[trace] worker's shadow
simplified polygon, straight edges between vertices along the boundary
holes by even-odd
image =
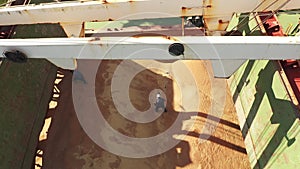
[[[278,69],[275,62],[269,61],[265,67],[260,71],[258,75],[258,79],[255,85],[256,89],[255,97],[247,117],[246,122],[242,130],[243,137],[245,138],[252,126],[255,118],[259,112],[263,114],[262,109],[260,109],[261,106],[265,107],[267,105],[263,104],[264,95],[267,96],[267,101],[268,99],[271,109],[272,113],[273,113],[270,119],[271,124],[279,124],[279,125],[271,139],[267,144],[267,145],[261,154],[254,168],[264,168],[273,156],[272,156],[285,138],[287,141],[286,147],[290,146],[295,142],[295,138],[288,138],[287,134],[297,117],[296,116],[293,104],[287,100],[277,98],[273,90],[274,86],[273,82],[274,76]],[[278,90],[285,90],[284,88],[280,89],[281,88],[275,88]]]

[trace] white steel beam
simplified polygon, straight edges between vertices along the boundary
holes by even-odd
[[[7,8],[0,8],[0,25],[30,24],[37,23],[73,23],[91,21],[127,20],[154,18],[165,18],[183,16],[198,15],[202,14],[202,0],[128,0],[120,2],[116,1],[111,2],[109,0],[105,1],[72,2],[56,3],[49,3],[37,5],[15,6]],[[184,8],[184,13],[182,9],[182,8]]]
[[[0,52],[12,50],[18,50],[23,52],[30,58],[46,58],[69,59],[138,59],[199,59],[222,60],[231,60],[260,59],[300,59],[300,37],[282,37],[254,36],[250,37],[246,36],[236,37],[238,36],[210,36],[194,37],[189,37],[109,37],[77,38],[60,38],[38,39],[0,39]],[[170,55],[168,50],[170,45],[174,43],[180,43],[184,45],[185,50],[184,55],[176,56]]]
[[[282,9],[300,9],[300,0],[294,0],[231,0],[106,0],[101,2],[97,1],[79,2],[48,3],[37,5],[15,6],[7,8],[7,7],[0,8],[0,25],[32,24],[41,23],[74,23],[92,21],[124,20],[128,20],[152,18],[161,18],[187,16],[203,15],[207,26],[209,30],[224,30],[228,24],[228,23],[234,12],[240,13],[243,12],[267,11]]]
[[[237,69],[238,71],[238,69],[246,60],[212,60],[211,63],[213,70],[214,76],[217,77],[223,77],[227,78],[231,76]]]

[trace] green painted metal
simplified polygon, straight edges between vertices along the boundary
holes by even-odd
[[[178,17],[174,18],[167,18],[153,19],[135,20],[126,20],[126,17],[125,20],[110,21],[100,22],[86,22],[85,25],[85,29],[89,30],[90,29],[94,29],[96,30],[101,28],[102,30],[105,29],[111,29],[113,30],[115,28],[120,29],[135,26],[156,26],[154,25],[161,26],[180,25],[182,21],[181,18]]]
[[[243,136],[244,136],[247,151],[252,168],[265,168],[276,169],[281,168],[290,169],[297,168],[300,164],[300,131],[299,112],[292,103],[284,84],[281,79],[279,71],[280,69],[277,61],[257,60],[258,61],[249,60],[229,79],[229,84],[237,111]],[[280,11],[276,14],[285,33],[291,35],[291,31],[296,27],[299,22],[300,14],[300,10],[295,10],[291,11]],[[229,31],[239,23],[243,26],[236,27],[246,35],[254,35],[249,33],[249,28],[251,29],[252,25],[257,24],[254,18],[252,21],[250,17],[251,22],[241,24],[241,20],[246,17],[246,21],[249,14],[237,14],[233,17],[228,29]]]
[[[299,130],[300,132],[299,120],[297,117],[298,112],[289,98],[289,96],[280,77],[278,63],[275,61],[259,60],[261,61],[249,61],[242,66],[230,79],[230,86],[239,117],[244,117],[245,119],[240,119],[240,126],[244,137],[252,168],[295,168],[300,165],[300,157],[299,153],[300,149],[300,143],[294,140],[300,139]]]
[[[52,96],[52,92],[55,78],[56,78],[57,67],[44,59],[29,59],[27,63],[14,63],[4,60],[0,67],[0,149],[0,169],[27,169],[31,168],[34,161],[39,135],[43,125],[48,108],[48,104]],[[66,36],[61,27],[57,24],[44,24],[40,25],[36,25],[16,26],[13,38],[51,37],[55,36],[60,37]]]
[[[299,26],[297,30],[297,27],[300,22],[300,8],[299,10],[283,11],[278,12],[277,16],[281,26],[286,34],[290,36],[294,36],[297,32],[293,32],[293,30],[298,31],[299,31],[300,27]]]
[[[251,13],[245,13],[241,14],[235,13],[232,18],[226,30],[226,31],[237,30],[241,32],[244,36],[258,36],[262,35],[259,28],[255,26],[257,26],[257,22],[254,17],[255,17],[255,15]]]
[[[48,108],[48,104],[51,97],[53,87],[53,83],[56,76],[56,68],[47,61],[45,60],[30,60],[25,64],[20,64],[4,61],[0,68],[0,129],[0,168],[6,169],[13,168],[13,169],[30,168],[34,159],[36,146],[38,141],[39,133],[43,125],[44,118]]]

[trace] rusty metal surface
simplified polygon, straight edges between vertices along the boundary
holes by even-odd
[[[203,15],[206,25],[209,30],[225,30],[234,12],[240,13],[243,12],[268,11],[282,9],[296,9],[300,8],[300,0],[251,0],[253,1],[245,0],[226,0],[187,0],[183,1],[179,0],[152,0],[138,1],[118,0],[116,1],[98,1],[58,3],[49,3],[38,5],[23,6],[6,8],[0,8],[0,25],[26,24],[41,23],[69,23],[91,21],[102,21],[125,20],[130,20],[152,18],[160,18],[175,17],[188,16]]]
[[[200,15],[202,14],[202,0],[187,0],[183,1],[179,0],[159,0],[133,1],[114,2],[105,1],[99,2],[100,1],[57,3],[50,3],[38,5],[31,5],[6,8],[0,8],[0,25],[26,24],[41,23],[57,23],[93,21],[101,21],[124,20],[129,20],[151,18],[161,18],[181,16]],[[184,13],[182,9],[188,9]]]

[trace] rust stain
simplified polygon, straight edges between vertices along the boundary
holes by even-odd
[[[186,16],[186,11],[184,7],[183,7],[181,12],[181,16]]]
[[[96,20],[92,20],[89,22],[100,22],[105,21],[107,20],[100,20],[94,19]],[[107,21],[113,21],[115,20],[111,18],[108,18]]]
[[[106,1],[108,0],[102,0],[103,4],[108,4],[110,3]]]
[[[187,16],[187,12],[193,8],[187,7],[182,7],[181,14],[181,16]]]
[[[150,33],[141,33],[143,34],[138,34],[131,37],[136,38],[151,37],[161,37],[161,38],[173,41],[178,41],[177,39],[171,36],[163,35],[164,34]]]
[[[101,37],[94,37],[87,42],[89,43],[91,43],[102,40],[99,38]],[[100,43],[98,45],[102,48],[104,44]]]
[[[28,14],[29,15],[30,15],[29,11],[26,9],[24,9],[23,12]]]
[[[26,9],[24,9],[23,12],[28,15],[30,16],[31,15],[30,11],[29,11]]]
[[[224,21],[221,19],[209,18],[208,18],[204,19],[204,20],[206,24],[206,26],[211,27],[213,27],[213,31],[214,29],[219,30],[224,30],[227,26],[229,23],[230,22],[226,20]],[[210,25],[207,25],[208,24]]]
[[[205,22],[205,27],[209,29],[216,30],[224,30],[228,26],[229,22],[227,19],[225,20],[216,16],[215,15],[218,9],[219,7],[220,9],[220,3],[219,5],[218,1],[211,0],[207,0],[203,5],[205,6],[203,13],[203,18]]]
[[[210,0],[208,1],[204,1],[207,2],[203,4],[205,8],[204,9],[204,15],[207,16],[211,14],[215,8],[214,9],[215,5],[213,8],[213,4],[212,6],[213,2],[212,1],[214,0]]]
[[[100,37],[95,37],[91,39],[87,42],[89,42],[100,41]],[[100,44],[101,46],[103,45],[101,44]]]
[[[222,24],[218,24],[217,30],[218,28],[218,30],[222,30]]]
[[[169,40],[171,40],[171,37],[169,36],[163,36],[163,38],[165,38]]]
[[[161,34],[154,33],[148,32],[150,33],[142,33],[131,36],[131,37],[136,38],[140,38],[152,36],[158,37],[156,36],[164,36]]]
[[[188,11],[192,10],[194,8],[188,7],[183,6],[182,8],[181,6],[181,16],[187,16],[188,15]]]
[[[220,20],[219,19],[218,30],[224,30],[226,28],[228,23],[230,22],[228,21],[224,21]]]
[[[187,7],[182,7],[182,10],[191,10],[193,8]]]
[[[221,19],[219,19],[218,22],[220,24],[225,24],[230,22],[228,21],[224,21]]]
[[[161,36],[164,38],[168,40],[177,41],[179,41],[177,39],[171,36]]]

